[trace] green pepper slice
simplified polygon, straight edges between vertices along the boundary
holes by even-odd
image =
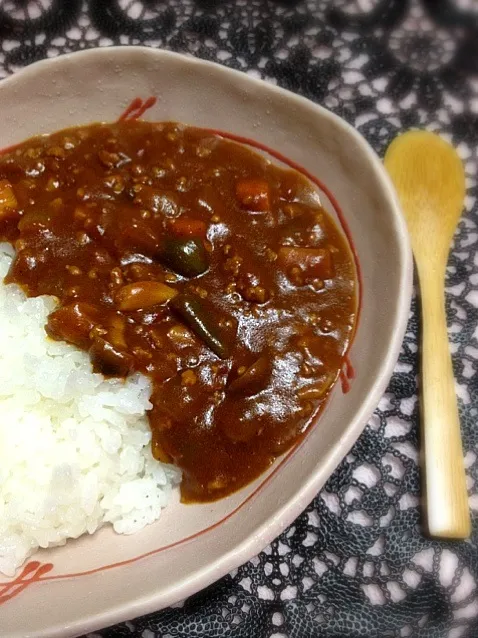
[[[201,239],[193,237],[185,238],[175,237],[166,239],[163,244],[158,255],[159,260],[178,274],[187,277],[194,277],[204,273],[209,268],[209,261],[207,252]]]
[[[191,294],[183,293],[178,295],[170,301],[170,306],[183,320],[191,329],[214,353],[222,359],[226,359],[230,354],[230,348],[219,326],[210,313],[204,306],[199,298]]]

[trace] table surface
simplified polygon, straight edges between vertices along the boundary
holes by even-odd
[[[438,131],[455,144],[466,165],[468,190],[465,212],[457,231],[447,273],[447,313],[462,425],[473,528],[471,541],[458,543],[430,541],[420,531],[418,446],[417,359],[418,307],[413,299],[408,328],[395,372],[384,397],[356,445],[311,504],[286,532],[249,563],[178,606],[89,635],[96,638],[190,638],[227,636],[233,638],[375,638],[415,636],[419,638],[478,636],[478,462],[478,439],[474,426],[478,412],[478,216],[476,175],[478,148],[478,0],[171,0],[0,0],[0,78],[38,59],[96,46],[142,44],[195,54],[274,82],[324,105],[353,124],[381,156],[391,140],[401,131],[417,126]]]

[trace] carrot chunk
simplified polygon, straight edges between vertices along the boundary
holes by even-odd
[[[237,182],[236,185],[236,197],[242,208],[253,211],[260,212],[267,212],[270,208],[269,185],[265,180],[259,179],[245,179]]]
[[[180,217],[171,221],[170,224],[171,229],[177,236],[192,236],[205,238],[207,233],[207,226],[204,221],[183,215]]]
[[[278,252],[278,262],[285,270],[288,277],[295,283],[300,283],[301,278],[305,284],[318,279],[322,280],[331,279],[334,274],[333,264],[331,254],[329,249],[282,246]]]

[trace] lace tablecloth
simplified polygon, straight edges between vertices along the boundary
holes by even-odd
[[[4,76],[37,59],[95,46],[142,44],[185,52],[240,69],[295,91],[329,108],[352,123],[381,155],[396,133],[415,126],[437,130],[456,145],[466,165],[468,184],[465,213],[457,232],[447,274],[447,310],[463,432],[473,528],[470,542],[432,542],[420,533],[418,448],[417,363],[418,305],[413,301],[409,325],[396,370],[386,393],[358,442],[303,515],[259,556],[183,604],[91,635],[103,638],[197,638],[201,637],[262,638],[383,638],[387,636],[429,638],[478,636],[478,461],[478,435],[474,428],[478,412],[478,192],[476,179],[478,132],[478,2],[474,0],[235,0],[5,0],[0,2],[0,76]]]

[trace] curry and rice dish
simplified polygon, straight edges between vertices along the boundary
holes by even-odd
[[[25,436],[35,427],[12,409],[13,396],[31,395],[23,412],[60,411],[47,425],[52,446],[59,430],[66,460],[59,469],[53,461],[42,467],[44,499],[51,498],[53,475],[63,472],[81,496],[88,491],[89,505],[75,530],[60,531],[66,520],[52,520],[53,537],[29,538],[30,547],[58,544],[109,522],[128,534],[157,518],[173,486],[179,482],[182,502],[208,502],[228,495],[255,479],[305,434],[314,416],[321,410],[340,371],[354,328],[356,309],[355,263],[343,236],[321,206],[316,188],[297,172],[281,168],[246,147],[208,131],[167,123],[127,121],[76,128],[28,140],[0,156],[0,264],[4,278],[0,326],[7,322],[0,348],[18,351],[0,359],[13,376],[18,365],[23,384],[0,392],[0,401]],[[10,538],[26,533],[28,522],[15,503],[14,481],[2,467],[0,509],[12,523],[0,523],[0,561]],[[163,495],[146,516],[136,502],[134,484],[146,480]],[[38,354],[35,366],[22,348],[34,332]],[[103,461],[118,479],[112,484],[101,469]],[[7,442],[8,418],[0,429],[0,444]],[[47,357],[52,364],[41,376],[42,357]],[[30,516],[43,516],[36,501]],[[94,465],[83,459],[90,454],[98,456]],[[82,377],[73,383],[71,365]],[[70,513],[77,502],[65,502]],[[17,563],[26,553],[17,550]]]

